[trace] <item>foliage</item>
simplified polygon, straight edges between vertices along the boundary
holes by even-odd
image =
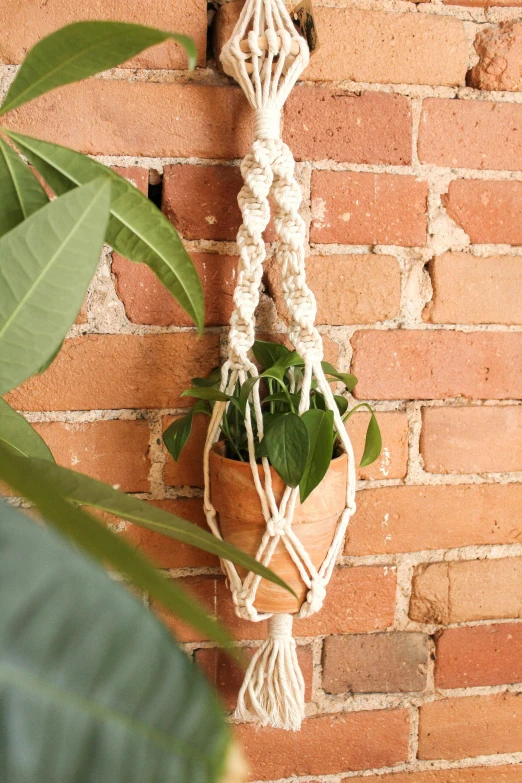
[[[222,423],[222,433],[226,447],[226,457],[242,461],[249,461],[245,415],[251,392],[256,382],[261,384],[264,438],[259,438],[252,409],[251,418],[254,430],[255,455],[258,461],[265,457],[289,487],[299,487],[302,503],[323,479],[332,459],[340,450],[340,441],[334,426],[333,412],[327,409],[325,398],[313,382],[310,394],[310,409],[299,415],[304,362],[297,353],[280,344],[266,341],[255,341],[253,353],[262,370],[259,376],[249,378],[241,387],[238,383],[233,394],[228,395],[219,390],[221,375],[219,369],[214,370],[208,378],[193,378],[191,387],[182,394],[198,400],[186,415],[175,420],[164,433],[164,442],[174,459],[178,460],[189,438],[194,415],[202,413],[210,416],[215,402],[226,402],[227,406]],[[358,408],[365,407],[371,412],[361,466],[369,465],[378,458],[382,445],[381,433],[372,407],[363,402],[348,411],[348,398],[337,394],[333,397],[344,423]],[[342,383],[347,392],[353,391],[357,382],[355,376],[339,372],[329,362],[323,362],[322,367],[329,383]]]

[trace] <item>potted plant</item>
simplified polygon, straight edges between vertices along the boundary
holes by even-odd
[[[226,404],[226,411],[221,422],[221,433],[210,453],[210,499],[218,514],[220,530],[224,539],[254,557],[267,526],[251,469],[247,439],[246,416],[248,406],[254,431],[255,456],[261,478],[263,456],[269,460],[274,497],[279,505],[286,487],[299,487],[299,497],[294,511],[293,530],[308,552],[316,569],[322,563],[332,542],[346,500],[347,456],[335,429],[333,412],[327,409],[324,396],[313,381],[310,392],[310,408],[300,415],[304,361],[298,354],[279,343],[256,340],[252,350],[261,372],[241,385],[237,382],[232,395],[219,390],[221,370],[216,367],[207,378],[193,378],[192,386],[182,394],[197,400],[189,412],[172,423],[164,433],[164,443],[175,461],[179,459],[190,435],[194,415],[211,415],[216,403]],[[294,613],[300,609],[307,588],[283,541],[279,541],[272,556],[271,566],[294,590],[295,596],[263,579],[259,584],[254,605],[259,612]],[[378,458],[382,444],[380,430],[372,408],[364,402],[349,408],[349,399],[343,394],[334,394],[334,400],[344,423],[361,407],[368,408],[371,412],[361,466],[369,465]],[[342,385],[344,392],[351,393],[357,382],[356,376],[338,371],[330,363],[323,361],[322,368],[329,382]],[[260,384],[264,433],[261,438],[258,434],[252,409],[251,391],[256,383]],[[247,572],[239,568],[242,577]]]

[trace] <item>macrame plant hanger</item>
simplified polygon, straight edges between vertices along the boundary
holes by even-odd
[[[238,197],[243,221],[237,236],[240,260],[229,334],[228,357],[222,368],[221,390],[231,395],[236,385],[258,375],[258,370],[248,355],[254,343],[255,319],[266,252],[262,234],[270,219],[269,194],[274,205],[274,220],[277,237],[276,259],[281,268],[283,293],[290,317],[288,337],[304,362],[299,415],[308,410],[313,377],[334,417],[334,424],[347,456],[348,475],[345,507],[338,521],[331,545],[321,566],[317,569],[291,525],[300,489],[286,487],[279,506],[275,500],[268,460],[263,457],[261,472],[256,462],[251,408],[247,405],[245,422],[250,466],[266,525],[256,556],[267,567],[276,548],[282,541],[307,588],[306,596],[296,616],[304,619],[321,608],[350,517],[355,510],[355,465],[352,447],[321,365],[323,354],[322,340],[314,324],[316,313],[315,298],[305,282],[305,224],[298,212],[302,194],[294,176],[295,163],[289,148],[281,139],[280,124],[282,108],[293,86],[309,60],[308,45],[295,29],[283,0],[247,0],[231,37],[223,48],[221,59],[225,72],[239,83],[255,113],[255,139],[241,166],[244,183]],[[280,728],[298,730],[304,715],[304,683],[296,655],[296,643],[292,636],[292,614],[263,614],[254,606],[260,577],[249,572],[242,581],[234,564],[222,560],[237,614],[241,617],[255,622],[268,619],[268,637],[257,650],[247,671],[238,699],[236,717]],[[204,503],[208,524],[215,535],[222,539],[218,515],[212,503],[209,462],[211,449],[218,439],[226,403],[216,402],[210,423],[204,453],[205,492]],[[253,386],[250,397],[259,439],[263,437],[263,422],[258,383]]]

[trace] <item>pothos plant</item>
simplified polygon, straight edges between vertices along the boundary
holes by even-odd
[[[47,527],[38,526],[19,510],[0,503],[0,692],[2,777],[14,783],[128,782],[177,781],[211,783],[222,780],[231,737],[214,695],[205,680],[140,601],[104,573],[101,563],[220,645],[230,645],[228,633],[175,582],[165,579],[145,557],[91,513],[93,509],[228,559],[286,588],[285,583],[253,558],[189,522],[94,479],[56,465],[48,447],[26,419],[1,397],[52,363],[81,306],[105,242],[130,260],[147,264],[202,330],[203,298],[199,277],[174,227],[149,199],[116,173],[79,152],[14,132],[13,121],[0,129],[0,480],[20,501],[29,502]],[[0,107],[1,116],[49,91],[116,66],[152,45],[172,38],[185,48],[193,66],[196,45],[186,36],[132,24],[90,21],[72,24],[41,40],[26,56]],[[43,187],[27,160],[48,186]]]
[[[174,460],[178,460],[189,438],[194,415],[211,415],[215,402],[227,402],[227,409],[222,421],[222,434],[228,459],[249,461],[245,415],[253,385],[259,382],[262,386],[261,393],[264,436],[260,438],[256,428],[255,415],[251,416],[254,433],[254,444],[257,461],[266,456],[273,468],[289,487],[299,487],[302,504],[325,476],[332,459],[340,450],[340,441],[335,430],[333,412],[327,408],[324,397],[314,381],[310,392],[309,409],[300,415],[301,385],[304,362],[297,353],[278,343],[258,340],[253,343],[253,354],[261,369],[260,374],[236,386],[232,395],[220,391],[221,371],[216,367],[207,378],[192,378],[192,388],[185,390],[182,395],[198,400],[189,412],[172,423],[164,433],[164,442]],[[382,446],[381,434],[374,412],[367,402],[360,403],[349,409],[349,400],[345,395],[335,394],[334,399],[344,423],[360,408],[367,408],[370,414],[361,466],[366,466],[378,459]],[[353,375],[337,371],[330,363],[323,361],[322,366],[328,381],[337,385],[341,383],[347,393],[353,392],[358,379]]]

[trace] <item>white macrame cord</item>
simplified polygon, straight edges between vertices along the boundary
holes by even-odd
[[[320,609],[351,516],[355,510],[355,464],[352,446],[321,365],[323,354],[322,340],[315,326],[316,301],[306,282],[305,263],[305,225],[299,213],[301,192],[294,175],[295,163],[290,150],[280,137],[280,118],[283,105],[298,77],[308,63],[309,55],[307,43],[295,30],[283,0],[247,0],[230,40],[223,48],[221,58],[225,71],[239,82],[255,112],[255,141],[240,167],[245,184],[237,197],[243,218],[237,237],[240,258],[229,334],[228,357],[222,368],[221,390],[232,395],[236,385],[259,374],[249,356],[255,337],[255,319],[266,252],[262,234],[270,219],[269,194],[274,204],[274,220],[277,237],[276,259],[281,269],[283,293],[290,317],[288,338],[304,361],[299,414],[309,409],[312,381],[314,377],[329,409],[333,411],[335,427],[347,455],[348,471],[346,503],[329,550],[320,568],[316,569],[303,545],[291,528],[299,489],[286,487],[279,507],[274,496],[268,459],[262,458],[262,480],[256,460],[251,409],[247,404],[245,422],[250,466],[266,524],[266,528],[256,555],[257,560],[267,567],[279,542],[283,543],[309,591],[296,617],[307,617]],[[236,613],[242,618],[254,621],[269,620],[269,637],[257,650],[249,666],[239,695],[236,717],[286,729],[299,729],[304,713],[304,683],[297,658],[295,641],[292,636],[292,615],[259,613],[253,605],[261,578],[250,571],[242,581],[234,564],[222,560],[222,567],[228,578]],[[204,504],[207,521],[215,536],[222,538],[216,511],[212,505],[210,493],[210,452],[219,435],[227,403],[215,403],[204,450]],[[259,384],[255,384],[250,396],[259,440],[264,436]]]

